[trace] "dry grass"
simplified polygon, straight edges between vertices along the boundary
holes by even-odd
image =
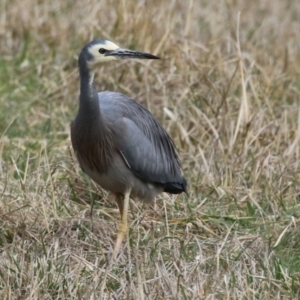
[[[298,299],[300,287],[299,176],[300,134],[300,4],[299,0],[214,1],[202,0],[178,1],[114,1],[2,0],[0,4],[0,185],[0,299]],[[164,58],[159,62],[121,62],[100,67],[97,79],[99,90],[118,90],[139,100],[157,116],[174,139],[182,155],[183,167],[189,182],[190,197],[160,197],[153,208],[139,203],[131,203],[130,218],[129,249],[125,244],[117,264],[107,265],[113,247],[119,215],[115,203],[82,174],[70,151],[69,125],[77,111],[78,81],[76,57],[84,44],[94,37],[108,38],[122,46],[151,52]],[[95,207],[90,217],[90,205],[93,201]]]

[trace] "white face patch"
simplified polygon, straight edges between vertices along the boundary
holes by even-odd
[[[105,41],[105,44],[98,44],[91,46],[88,50],[93,57],[94,57],[94,61],[89,64],[93,65],[96,64],[99,62],[105,62],[109,61],[116,60],[116,57],[110,56],[105,56],[105,54],[98,53],[100,52],[98,51],[102,48],[106,50],[115,50],[119,48],[117,45],[109,41]]]

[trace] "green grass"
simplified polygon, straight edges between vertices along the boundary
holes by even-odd
[[[299,203],[300,71],[300,28],[297,16],[300,12],[299,1],[227,1],[153,2],[83,1],[15,1],[0,3],[0,288],[0,299],[298,299],[300,287]],[[129,217],[129,239],[123,246],[117,263],[109,263],[115,240],[119,214],[112,197],[98,187],[82,173],[71,149],[69,125],[76,114],[78,102],[77,54],[92,37],[108,38],[121,46],[157,54],[163,59],[155,62],[120,62],[100,66],[96,78],[98,89],[120,91],[141,102],[161,121],[178,146],[189,188],[190,197],[161,195],[152,206],[131,201]]]

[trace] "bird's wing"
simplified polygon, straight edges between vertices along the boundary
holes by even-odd
[[[150,141],[148,137],[143,132],[133,121],[127,118],[122,118],[119,122],[122,134],[117,143],[117,147],[129,168],[131,168],[134,173],[144,181],[162,184],[169,192],[173,187],[173,193],[177,190],[183,190],[182,183],[183,183],[183,179],[177,157],[167,157],[167,151],[160,151],[154,143]]]
[[[136,175],[145,181],[155,183],[162,184],[167,192],[178,193],[182,191],[186,191],[186,182],[182,175],[181,171],[180,162],[172,140],[164,129],[160,124],[148,110],[138,103],[122,94],[113,92],[101,92],[99,95],[101,109],[108,123],[112,124],[111,128],[115,133],[115,146],[120,152],[126,163]]]
[[[118,149],[121,153],[129,167],[142,178],[148,181],[166,182],[168,180],[166,171],[168,167],[166,161],[167,159],[165,153],[160,154],[155,147],[136,124],[132,121],[126,118],[122,118],[119,123],[120,128],[122,128],[122,136],[118,142]]]

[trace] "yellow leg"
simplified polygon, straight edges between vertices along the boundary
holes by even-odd
[[[124,197],[123,196],[119,194],[115,194],[115,199],[117,203],[121,217],[122,220],[123,212],[123,206],[124,208],[123,202],[124,198],[123,200]]]
[[[118,229],[117,238],[115,245],[113,254],[113,258],[116,258],[120,250],[125,235],[127,234],[128,230],[127,218],[129,203],[131,189],[125,193],[123,203],[120,198],[116,198],[120,212],[121,216],[121,222]]]

